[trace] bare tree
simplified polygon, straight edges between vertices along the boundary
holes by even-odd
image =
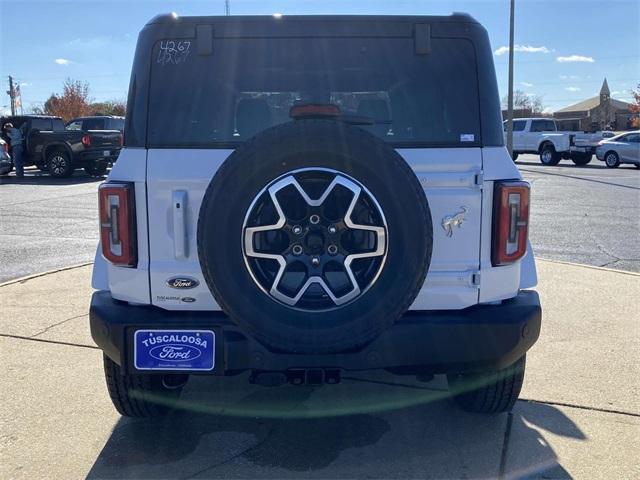
[[[527,116],[533,114],[537,115],[541,114],[544,109],[542,99],[539,95],[528,94],[520,90],[514,90],[513,95],[514,115],[518,117]],[[503,108],[506,108],[507,100],[507,96],[502,99]]]

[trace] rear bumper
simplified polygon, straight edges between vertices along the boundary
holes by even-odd
[[[91,163],[97,161],[105,161],[113,163],[117,160],[121,149],[120,147],[103,147],[105,148],[87,150],[80,152],[78,156],[78,160],[82,163]]]
[[[457,311],[408,312],[393,326],[368,345],[357,351],[334,354],[310,355],[293,354],[271,351],[240,330],[227,316],[220,312],[172,312],[152,306],[134,306],[112,299],[109,292],[101,291],[93,293],[90,311],[90,326],[93,339],[106,355],[130,373],[137,372],[133,366],[133,335],[137,329],[210,329],[216,332],[216,368],[206,373],[221,375],[247,370],[284,371],[300,368],[334,368],[350,371],[404,367],[417,367],[433,373],[459,372],[490,368],[503,368],[513,363],[524,354],[538,339],[541,323],[541,308],[538,294],[533,291],[521,291],[517,296],[498,305],[480,305]]]
[[[581,153],[590,154],[594,155],[596,147],[587,145],[586,146],[582,145],[584,146],[573,146],[569,149],[570,153]]]

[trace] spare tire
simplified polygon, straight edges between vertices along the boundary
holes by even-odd
[[[396,151],[378,138],[359,128],[330,120],[304,119],[274,127],[262,132],[236,149],[213,177],[204,196],[199,215],[197,237],[199,259],[206,283],[222,309],[244,330],[265,345],[281,350],[299,353],[329,353],[352,349],[368,343],[389,327],[408,309],[423,285],[431,259],[433,236],[431,214],[425,193],[413,171]]]

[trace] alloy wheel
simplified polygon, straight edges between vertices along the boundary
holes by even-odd
[[[356,180],[339,171],[321,168],[294,170],[267,185],[254,199],[245,216],[242,239],[245,263],[255,283],[271,298],[292,308],[311,311],[328,310],[342,306],[361,296],[373,285],[382,269],[387,254],[388,232],[384,214],[374,195]]]

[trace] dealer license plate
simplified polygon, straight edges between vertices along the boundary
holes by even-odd
[[[134,367],[139,370],[171,370],[194,371],[209,371],[214,369],[215,363],[215,333],[210,330],[137,330],[134,335]]]

